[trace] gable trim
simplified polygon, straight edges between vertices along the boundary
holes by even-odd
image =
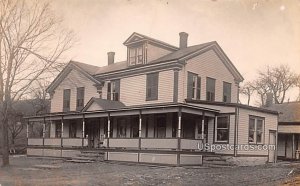
[[[123,43],[126,47],[128,45],[142,41],[149,41],[161,46],[163,46],[174,51],[178,50],[180,48],[171,45],[169,44],[158,40],[141,34],[135,32]],[[130,40],[135,37],[138,37],[142,39],[140,40],[134,41],[130,41]]]

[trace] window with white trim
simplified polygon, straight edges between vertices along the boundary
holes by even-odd
[[[107,98],[108,100],[119,101],[120,97],[120,80],[113,80],[115,81],[108,82],[107,85]]]
[[[190,99],[195,99],[199,100],[200,99],[201,89],[201,77],[196,74],[192,73],[193,72],[188,72],[188,76],[187,89],[187,98]]]
[[[259,144],[263,143],[264,127],[264,119],[260,117],[250,116],[249,119],[249,137],[248,139],[249,143]]]
[[[215,142],[219,142],[228,143],[229,139],[229,116],[218,116],[216,119],[215,134]]]
[[[129,65],[131,65],[142,64],[143,62],[143,47],[141,46],[133,48],[129,48]]]
[[[207,77],[206,80],[206,100],[209,101],[215,101],[215,86],[216,80],[212,78]]]

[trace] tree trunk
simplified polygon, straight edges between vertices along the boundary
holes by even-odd
[[[3,137],[2,144],[2,166],[4,167],[9,165],[9,148],[8,131],[8,119],[5,115],[4,117],[5,117],[2,124],[2,133]]]

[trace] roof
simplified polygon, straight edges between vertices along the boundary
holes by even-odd
[[[117,109],[125,107],[125,106],[122,102],[118,101],[107,100],[105,99],[98,98],[92,97],[88,102],[85,107],[84,107],[82,111],[87,111],[90,106],[94,103],[98,104],[102,109],[102,110]]]
[[[214,41],[212,42],[210,42],[197,45],[191,46],[186,48],[180,49],[176,51],[162,57],[148,63],[160,62],[161,61],[167,61],[176,60],[186,56],[204,48],[213,44],[213,43],[217,43]]]
[[[127,61],[123,61],[121,62],[117,62],[113,64],[101,67],[97,69],[97,70],[94,74],[94,75],[97,74],[106,73],[120,70],[128,68],[127,67]]]
[[[101,70],[101,67],[96,66],[80,62],[74,61],[70,61],[70,63],[72,63],[77,66],[83,70],[87,72],[91,75],[95,74],[100,68]]]
[[[223,106],[232,107],[236,107],[244,109],[252,110],[262,112],[271,114],[278,115],[278,112],[270,109],[258,107],[251,106],[238,103],[232,103],[220,102],[214,101],[214,102],[203,100],[197,100],[187,99],[185,100],[187,103],[202,104],[212,105]]]
[[[296,102],[290,102],[279,104],[274,104],[269,107],[268,108],[275,111],[279,112],[279,122],[300,122],[300,101]]]

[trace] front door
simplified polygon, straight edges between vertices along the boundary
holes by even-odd
[[[275,163],[276,161],[276,131],[269,131],[269,151],[268,162],[271,163]]]

